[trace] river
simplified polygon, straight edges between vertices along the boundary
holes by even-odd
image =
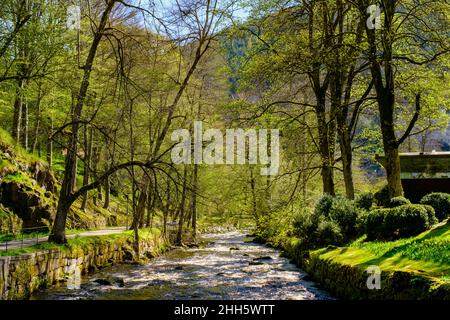
[[[314,283],[308,280],[305,273],[280,254],[278,250],[253,242],[242,232],[236,231],[218,234],[206,234],[201,237],[209,243],[204,247],[173,250],[142,265],[124,264],[104,268],[100,271],[81,277],[79,285],[69,289],[66,283],[33,293],[31,299],[36,300],[97,299],[101,300],[152,299],[237,299],[259,300],[268,299],[292,300],[334,299],[331,295],[316,287]]]

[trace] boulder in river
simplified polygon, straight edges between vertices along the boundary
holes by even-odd
[[[264,257],[259,257],[252,259],[255,261],[267,261],[272,260],[272,257],[268,256],[262,256]]]
[[[263,262],[259,261],[251,261],[250,260],[249,265],[263,265]]]
[[[102,285],[108,285],[106,286],[116,285],[120,287],[124,287],[125,283],[124,284],[124,279],[119,277],[107,277],[105,278],[99,278],[94,280],[94,282],[99,284]]]

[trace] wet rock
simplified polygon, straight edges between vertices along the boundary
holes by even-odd
[[[102,278],[98,278],[100,279],[95,279],[94,282],[99,284],[102,285],[112,285],[112,283],[110,279]]]
[[[224,272],[220,272],[215,275],[219,276],[223,276],[226,274]]]
[[[124,279],[120,278],[116,278],[115,281],[115,282],[119,287],[123,287],[125,286],[125,282]]]
[[[241,249],[238,247],[230,247],[229,250],[232,251],[236,251]]]
[[[179,265],[181,266],[177,266],[176,265],[175,270],[183,270],[183,266]]]
[[[267,261],[272,260],[272,257],[268,256],[262,256],[264,257],[260,257],[254,258],[254,261]]]
[[[250,260],[249,265],[263,265],[264,263],[260,261],[251,261]]]
[[[99,278],[94,280],[94,282],[98,284],[107,286],[116,285],[120,287],[124,287],[125,283],[123,278],[117,277],[108,277],[104,278]]]

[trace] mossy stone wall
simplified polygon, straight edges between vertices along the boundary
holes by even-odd
[[[0,300],[11,299],[27,299],[32,293],[40,288],[44,288],[62,281],[66,281],[72,274],[76,268],[80,268],[81,274],[85,274],[99,267],[116,264],[133,259],[135,254],[133,248],[131,239],[114,238],[93,243],[84,243],[79,245],[75,245],[65,248],[29,253],[21,255],[0,257]],[[142,255],[149,258],[159,254],[169,247],[166,241],[161,238],[152,237],[140,240],[140,251]]]

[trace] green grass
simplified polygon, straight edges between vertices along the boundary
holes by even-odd
[[[46,163],[45,159],[39,158],[36,154],[29,153],[16,142],[6,130],[0,128],[0,145],[3,149],[7,149],[13,152],[15,156],[16,160],[18,160],[27,163],[31,163],[36,161]]]
[[[359,265],[365,267],[371,265],[377,265],[383,270],[397,270],[406,271],[438,278],[441,280],[450,281],[450,223],[441,223],[431,230],[425,232],[415,237],[389,242],[382,242],[378,241],[370,242],[365,242],[364,237],[357,240],[347,247],[329,250],[327,249],[322,249],[315,251],[323,258],[354,266]]]
[[[8,234],[0,234],[0,242],[3,242],[7,240],[10,241],[25,239],[32,239],[38,237],[40,238],[45,237],[49,235],[49,232],[43,232],[39,231],[39,232],[24,233]],[[101,227],[103,228],[85,229],[70,229],[66,230],[66,235],[79,234],[85,232],[98,230],[102,230],[107,229],[114,228],[116,227]]]

